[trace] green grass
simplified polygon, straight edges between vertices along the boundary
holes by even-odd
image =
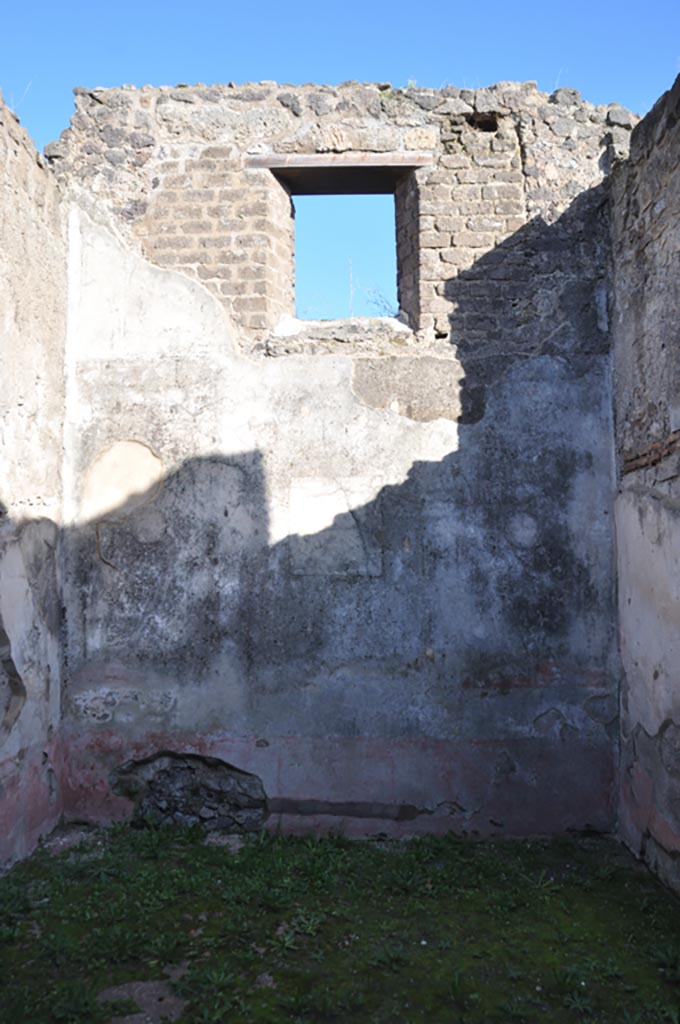
[[[258,836],[237,853],[205,844],[195,831],[133,830],[118,826],[56,857],[41,851],[0,880],[0,1021],[4,1024],[98,1024],[122,1009],[97,1005],[100,990],[122,982],[164,978],[164,968],[187,961],[187,972],[173,984],[188,1003],[182,1019],[187,1024],[276,1024],[280,1022],[376,1024],[512,1024],[516,1022],[643,1024],[680,1021],[680,903],[610,840],[592,840],[475,843],[452,837],[422,839],[399,844]]]

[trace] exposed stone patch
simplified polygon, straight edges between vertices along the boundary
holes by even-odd
[[[114,792],[133,801],[135,806],[133,820],[156,825],[200,825],[209,831],[250,832],[261,828],[267,815],[267,798],[260,779],[216,758],[165,751],[140,761],[129,761],[112,773],[111,782]]]

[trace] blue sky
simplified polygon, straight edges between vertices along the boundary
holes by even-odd
[[[642,114],[647,111],[680,71],[680,0],[658,0],[646,4],[605,0],[510,3],[506,0],[486,0],[370,3],[347,0],[239,3],[210,0],[195,5],[183,0],[125,0],[104,4],[35,0],[27,5],[4,3],[0,23],[0,89],[40,148],[66,128],[73,109],[72,87],[272,80],[294,84],[311,82],[335,84],[345,80],[388,81],[395,85],[480,87],[501,80],[536,80],[543,91],[570,85],[593,103],[617,102]],[[393,291],[392,270],[369,253],[366,268],[359,257],[367,248],[366,235],[343,258],[343,281],[333,302],[343,307],[337,315],[348,314],[348,259],[352,257],[356,313],[357,290]],[[349,216],[341,211],[329,228],[337,247]],[[384,213],[369,217],[364,211],[359,221],[377,236]],[[318,304],[318,284],[299,303],[309,308]],[[319,223],[318,212],[309,219]]]

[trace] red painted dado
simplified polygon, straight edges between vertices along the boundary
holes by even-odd
[[[58,822],[63,810],[60,782],[63,772],[63,747],[60,739],[56,738],[43,745],[37,745],[23,751],[20,756],[0,762],[0,866],[11,862],[27,855],[34,849],[40,838],[49,833]]]
[[[101,823],[130,816],[132,805],[112,792],[108,773],[128,760],[138,760],[164,750],[213,756],[261,777],[270,804],[269,828],[292,832],[333,829],[354,836],[386,833],[393,836],[452,831],[461,833],[526,835],[589,828],[605,831],[611,826],[614,794],[614,761],[598,747],[584,746],[567,758],[559,743],[551,739],[465,740],[322,737],[232,737],[219,733],[211,735],[152,733],[131,744],[109,730],[70,736],[62,783],[64,817]]]
[[[622,837],[629,847],[639,854],[643,852],[646,840],[649,836],[667,853],[672,855],[680,852],[680,837],[666,817],[659,810],[652,777],[640,763],[634,763],[629,772],[622,774],[619,810],[619,830]]]

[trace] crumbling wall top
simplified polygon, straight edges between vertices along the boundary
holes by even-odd
[[[552,224],[580,194],[599,185],[615,159],[625,155],[635,116],[616,105],[594,106],[566,87],[547,96],[532,83],[502,82],[484,89],[431,89],[348,82],[336,87],[264,83],[76,90],[76,112],[69,128],[45,152],[62,184],[74,194],[95,199],[154,263],[179,270],[201,280],[218,298],[241,331],[245,349],[267,351],[265,339],[294,309],[294,175],[281,169],[303,158],[314,162],[314,182],[308,168],[305,187],[318,191],[394,191],[400,311],[419,340],[449,339],[452,305],[447,284],[535,217]],[[354,168],[352,177],[342,178],[353,158],[361,168],[378,163],[373,179]]]

